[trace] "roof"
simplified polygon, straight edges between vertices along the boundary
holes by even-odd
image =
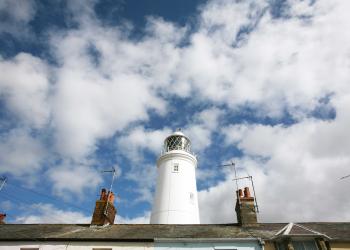
[[[274,238],[279,239],[277,238],[294,237],[320,237],[330,239],[330,237],[326,234],[324,234],[308,227],[305,225],[298,224],[294,223],[289,223],[278,232],[276,233]]]
[[[100,227],[92,227],[88,224],[8,224],[0,225],[0,241],[23,241],[27,240],[54,241],[62,241],[64,240],[77,241],[153,241],[157,239],[244,239],[259,238],[267,240],[275,237],[279,231],[285,227],[288,223],[261,223],[256,227],[242,227],[237,224],[211,224],[189,225],[166,225],[144,224],[118,224]],[[350,241],[350,223],[298,223],[303,226],[326,235],[332,240],[339,240]]]
[[[179,130],[177,131],[176,131],[171,135],[176,135],[185,136],[183,132]]]

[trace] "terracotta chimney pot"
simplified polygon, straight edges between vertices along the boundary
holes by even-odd
[[[6,214],[1,213],[0,216],[0,224],[5,224],[4,220],[6,216]]]
[[[106,190],[104,187],[101,191],[100,200],[107,200],[107,195]]]
[[[245,187],[244,190],[244,197],[246,198],[250,198],[251,197],[249,187]]]
[[[113,204],[115,199],[115,196],[113,192],[112,191],[109,195],[109,200],[108,201]]]

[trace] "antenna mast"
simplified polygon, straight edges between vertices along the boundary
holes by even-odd
[[[1,183],[0,188],[0,192],[2,189],[5,185],[7,181],[7,177],[5,176],[4,176],[0,178]]]
[[[238,181],[239,177],[238,179],[237,176],[236,165],[232,160],[230,164],[226,164],[220,165],[220,167],[224,167],[228,166],[233,167],[235,177],[234,179],[236,183],[236,194],[238,201],[239,204],[241,204],[240,198],[238,194],[237,195],[238,187]]]
[[[239,206],[240,204],[241,206],[241,201],[239,196],[237,192],[238,192],[238,180],[245,179],[249,179],[251,183],[253,189],[254,199],[256,210],[257,213],[259,213],[259,208],[258,206],[256,194],[254,185],[253,178],[252,176],[248,174],[248,176],[242,177],[237,177],[237,174],[236,165],[232,160],[230,164],[224,164],[219,166],[219,167],[232,166],[234,170],[234,172],[235,178],[233,179],[236,183],[236,194]],[[347,177],[346,175],[345,179]]]
[[[251,183],[253,189],[254,199],[256,210],[257,213],[259,213],[259,209],[256,196],[254,184],[253,179],[253,177],[249,175],[248,176],[236,178],[232,180],[235,180],[236,182],[241,179],[249,179]]]
[[[340,180],[350,177],[350,175],[347,175],[342,177],[341,176]]]
[[[107,215],[108,213],[107,211],[109,203],[109,199],[111,194],[114,181],[116,174],[115,175],[116,171],[114,167],[113,166],[111,170],[106,170],[101,172],[104,173],[112,173],[112,178],[110,188],[108,192],[107,201],[107,202],[106,206],[104,210],[104,214]]]

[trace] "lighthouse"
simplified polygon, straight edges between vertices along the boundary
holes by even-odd
[[[158,176],[155,197],[150,222],[152,224],[200,224],[199,217],[197,192],[195,171],[197,166],[197,161],[196,157],[191,151],[191,141],[180,131],[176,131],[165,139],[164,144],[164,148],[160,156],[157,161],[157,166]]]

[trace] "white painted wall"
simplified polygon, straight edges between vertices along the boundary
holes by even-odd
[[[189,153],[182,150],[173,150],[163,154],[157,161],[158,176],[155,197],[150,222],[152,224],[200,224],[199,216],[197,190],[196,183],[195,170],[197,166],[197,162],[196,157]],[[174,171],[174,165],[178,163],[178,172]]]
[[[145,242],[137,243],[132,242],[128,243],[106,242],[42,242],[36,241],[34,242],[0,242],[0,250],[19,250],[22,248],[38,248],[41,250],[92,250],[95,248],[103,248],[115,250],[154,250],[154,244]]]
[[[41,250],[92,250],[95,248],[103,248],[115,250],[185,250],[257,250],[262,250],[261,246],[258,244],[257,240],[246,241],[242,242],[238,241],[228,242],[215,242],[215,240],[212,242],[164,242],[157,242],[153,243],[149,242],[141,242],[139,243],[129,242],[124,243],[112,242],[45,242],[33,241],[35,242],[0,242],[0,250],[19,250],[22,248],[38,248]]]
[[[222,242],[215,242],[215,240],[212,241],[214,242],[175,242],[177,243],[171,242],[155,242],[154,246],[155,250],[170,250],[168,249],[175,250],[236,250],[262,250],[262,248],[259,243],[258,240],[242,241]]]

